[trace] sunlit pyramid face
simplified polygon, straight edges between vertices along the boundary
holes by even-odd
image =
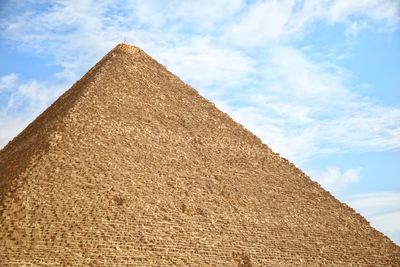
[[[121,43],[110,52],[0,152],[0,266],[259,266],[334,265],[395,266],[400,261],[400,248],[386,237],[371,227],[364,218],[337,200],[287,160],[276,154],[250,132],[221,111],[140,49]]]

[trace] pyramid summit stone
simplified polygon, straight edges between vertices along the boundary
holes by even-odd
[[[222,112],[139,48],[120,43],[24,130],[0,151],[0,266],[298,266],[400,266],[400,248],[385,236],[370,226],[364,218],[336,199],[287,160],[274,153],[255,136]]]

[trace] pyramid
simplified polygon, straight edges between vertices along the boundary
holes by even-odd
[[[272,151],[255,136],[216,107],[137,47],[120,43],[23,131],[0,151],[0,266],[299,266],[400,266],[400,248],[388,238],[370,226],[362,216],[336,199],[287,160]]]

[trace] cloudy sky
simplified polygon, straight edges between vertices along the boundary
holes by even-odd
[[[400,0],[313,0],[247,1],[241,0],[159,1],[102,1],[78,0],[36,1],[0,0],[0,148],[6,144],[115,45],[124,41],[140,47],[222,109],[257,135],[270,147],[299,166],[338,198],[362,213],[374,226],[400,245]]]

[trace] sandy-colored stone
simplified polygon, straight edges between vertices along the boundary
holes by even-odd
[[[298,266],[400,266],[400,248],[384,235],[372,228],[364,218],[337,200],[287,160],[274,153],[256,137],[226,115],[138,48],[126,45],[118,45],[0,152],[0,266]]]

